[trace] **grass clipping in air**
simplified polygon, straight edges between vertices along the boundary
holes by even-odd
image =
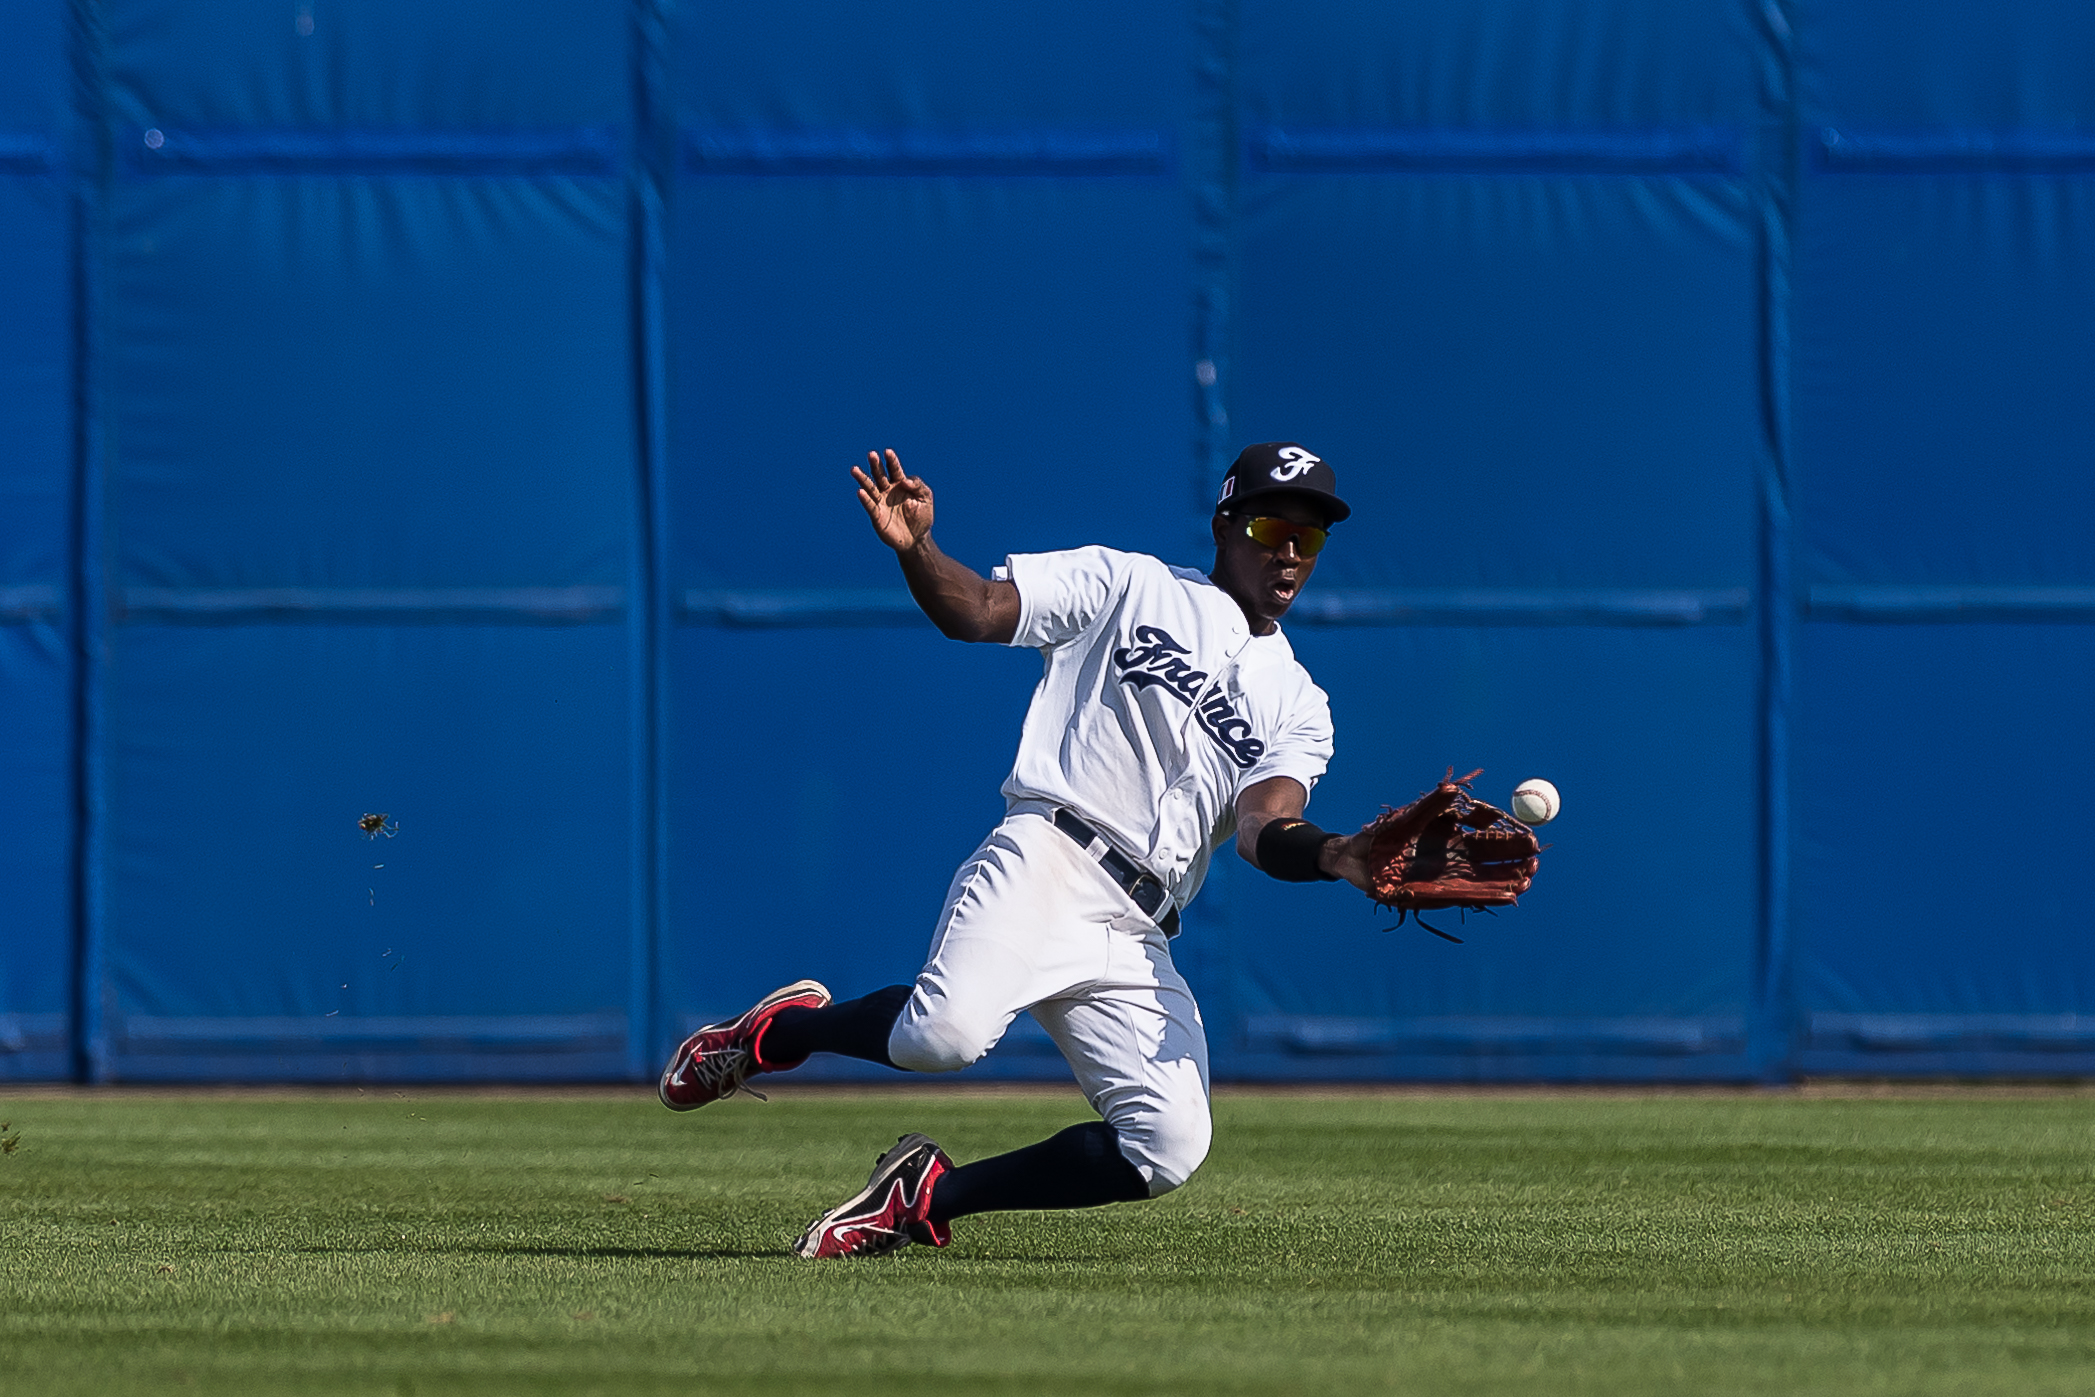
[[[675,1117],[644,1098],[499,1099],[376,1090],[306,1099],[33,1097],[0,1103],[19,1145],[0,1166],[0,1392],[119,1397],[133,1393],[1061,1394],[1346,1392],[1580,1394],[2088,1393],[2095,1377],[2095,1098],[2073,1094],[1928,1098],[1224,1095],[1213,1158],[1192,1185],[1159,1202],[1081,1213],[963,1219],[952,1248],[869,1262],[802,1263],[787,1248],[811,1217],[861,1184],[873,1157],[905,1129],[927,1130],[962,1161],[1026,1143],[1087,1114],[1078,1097],[789,1094]]]

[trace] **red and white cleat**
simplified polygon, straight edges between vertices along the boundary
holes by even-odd
[[[762,1094],[746,1086],[747,1078],[756,1073],[799,1066],[799,1062],[759,1062],[758,1050],[762,1034],[778,1011],[789,1007],[822,1008],[831,1002],[830,992],[817,981],[803,980],[774,991],[735,1019],[702,1028],[681,1043],[660,1077],[658,1092],[664,1105],[679,1112],[695,1109],[745,1090],[763,1100]]]
[[[944,1248],[950,1241],[949,1226],[931,1222],[928,1216],[933,1189],[938,1179],[953,1168],[951,1160],[928,1136],[907,1134],[877,1162],[864,1190],[815,1221],[795,1246],[797,1255],[807,1258],[888,1255],[917,1241]]]

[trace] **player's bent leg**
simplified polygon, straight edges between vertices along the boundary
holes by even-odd
[[[1147,1197],[1156,1198],[1185,1184],[1205,1161],[1212,1142],[1212,1122],[1205,1098],[1198,1101],[1181,1101],[1161,1109],[1143,1108],[1117,1112],[1116,1129],[1120,1148],[1147,1183]]]
[[[955,875],[929,956],[887,1036],[886,1061],[910,1071],[953,1071],[975,1062],[995,1046],[1019,1012],[1059,997],[1085,994],[1114,964],[1132,903],[1040,810],[1014,809]],[[949,1218],[988,1210],[1083,1207],[1150,1197],[1153,1187],[1107,1122],[1090,1122],[1032,1146],[957,1169],[923,1136],[910,1136],[881,1158],[863,1190],[816,1221],[795,1249],[803,1256],[877,1255],[916,1241],[945,1246]],[[828,1011],[780,1017],[773,1042],[804,1046],[811,1040],[793,1037],[802,1025],[828,1019]]]
[[[1031,1146],[952,1169],[936,1183],[926,1216],[931,1223],[943,1224],[956,1218],[989,1211],[1074,1209],[1149,1198],[1150,1185],[1121,1151],[1114,1128],[1101,1120],[1069,1128]]]
[[[891,1033],[886,1050],[895,1066],[919,1072],[954,1072],[977,1061],[997,1044],[1015,1017],[1029,1006],[1095,980],[1109,958],[1110,922],[1127,907],[1125,897],[1062,833],[1038,813],[1015,813],[996,828],[954,876],[926,962]]]
[[[827,1052],[897,1067],[888,1052],[888,1042],[894,1025],[911,993],[911,986],[895,984],[853,1000],[816,1007],[787,1007],[778,1012],[753,1046],[764,1071],[797,1065],[815,1052]]]
[[[991,1211],[1083,1208],[1149,1197],[1150,1186],[1119,1149],[1114,1129],[1100,1120],[1069,1128],[1032,1146],[957,1168],[936,1144],[921,1134],[906,1135],[878,1160],[864,1188],[814,1221],[796,1244],[796,1254],[808,1258],[887,1255],[915,1242],[944,1248],[952,1239],[948,1224],[955,1218]]]
[[[1185,1184],[1206,1160],[1212,1141],[1212,1121],[1204,1060],[1196,1074],[1190,1063],[1152,1063],[1148,1081],[1133,1089],[1113,1089],[1094,1095],[1095,1105],[1116,1131],[1120,1150],[1148,1183],[1148,1197],[1159,1197]]]
[[[913,1014],[914,986],[900,985],[883,988],[859,999],[815,1008],[788,1008],[776,1016],[754,1045],[762,1071],[797,1065],[813,1052],[831,1052],[915,1072],[957,1071],[980,1059],[1000,1038],[1015,1014],[928,1012],[920,1005]]]
[[[934,1073],[958,1071],[980,1060],[1002,1037],[1016,1013],[970,1013],[942,1005],[926,1006],[914,993],[893,1025],[885,1048],[892,1064],[907,1071]]]
[[[1153,1198],[1183,1185],[1206,1159],[1212,1137],[1207,1046],[1199,1012],[1190,990],[1171,962],[1167,940],[1160,931],[1126,931],[1115,937],[1113,963],[1107,976],[1077,994],[1036,1005],[1032,1011],[1061,1049],[1090,1101],[1116,1132],[1119,1149],[1144,1179]]]

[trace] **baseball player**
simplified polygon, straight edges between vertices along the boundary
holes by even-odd
[[[915,1242],[946,1246],[954,1218],[992,1210],[1076,1208],[1157,1197],[1185,1183],[1206,1157],[1211,1138],[1208,1057],[1200,1011],[1172,959],[1171,942],[1219,844],[1233,835],[1240,856],[1282,881],[1344,880],[1369,888],[1369,837],[1329,835],[1300,816],[1333,751],[1327,698],[1297,661],[1278,624],[1311,576],[1331,526],[1349,517],[1330,466],[1299,444],[1279,441],[1246,447],[1223,480],[1211,528],[1217,553],[1209,574],[1102,547],[1010,556],[987,579],[943,554],[932,539],[933,491],[890,451],[853,470],[859,500],[880,540],[895,550],[915,601],[948,638],[1037,648],[1046,661],[1004,790],[1007,813],[953,877],[925,964],[915,980],[841,1003],[810,979],[783,986],[731,1021],[702,1028],[681,1045],[659,1079],[664,1105],[687,1111],[734,1094],[753,1074],[793,1069],[815,1052],[838,1053],[917,1072],[956,1071],[982,1058],[1021,1012],[1030,1012],[1060,1048],[1099,1117],[1012,1153],[957,1166],[925,1135],[908,1134],[881,1157],[865,1188],[812,1223],[795,1248],[804,1257],[887,1254]]]

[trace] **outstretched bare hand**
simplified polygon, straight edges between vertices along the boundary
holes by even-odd
[[[910,551],[929,534],[933,520],[933,497],[931,489],[919,478],[904,474],[898,454],[891,448],[884,453],[869,452],[868,468],[853,467],[852,474],[858,485],[858,498],[881,540],[899,553]]]

